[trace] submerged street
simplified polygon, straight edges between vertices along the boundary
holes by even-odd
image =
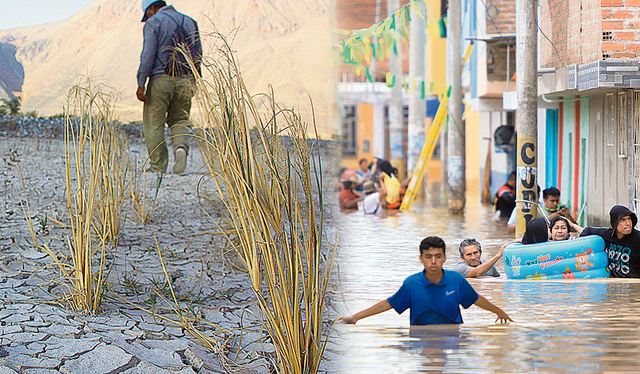
[[[635,311],[640,300],[640,282],[636,280],[606,279],[595,280],[531,281],[507,280],[501,259],[496,266],[502,277],[473,279],[469,282],[483,296],[506,311],[515,322],[505,325],[494,324],[495,315],[474,306],[462,311],[464,325],[409,327],[409,311],[400,316],[393,310],[359,321],[356,325],[339,325],[335,333],[345,353],[337,366],[344,373],[441,372],[558,372],[579,368],[579,372],[638,372],[640,365],[636,359],[640,353],[640,318]],[[460,261],[458,245],[464,238],[475,237],[482,245],[482,260],[492,257],[502,244],[514,238],[507,234],[503,224],[492,221],[492,207],[479,204],[477,195],[468,193],[465,217],[449,217],[448,207],[432,198],[414,203],[411,212],[370,215],[365,216],[362,211],[345,213],[340,236],[338,280],[342,288],[343,315],[352,314],[392,295],[407,277],[423,269],[418,257],[418,245],[425,236],[440,235],[447,243],[447,260],[443,268],[450,270]]]

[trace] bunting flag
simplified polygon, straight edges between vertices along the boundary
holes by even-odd
[[[408,81],[406,75],[395,75],[391,73],[380,70],[376,70],[379,73],[385,74],[385,79],[387,87],[392,88],[396,85],[396,82],[400,81],[405,92],[412,95],[418,85],[420,88],[420,95],[421,99],[425,99],[427,94],[435,94],[442,95],[445,90],[450,90],[450,86],[441,83],[425,81],[424,80],[415,78]],[[362,71],[365,71],[368,82],[374,82],[370,69],[359,62],[351,61],[350,65],[354,66],[356,71],[357,76],[361,76]],[[473,41],[470,41],[466,49],[462,58],[462,65],[463,71],[466,66],[475,44]]]
[[[419,87],[421,99],[425,99],[427,95],[436,94],[440,95],[448,89],[450,89],[448,85],[436,82],[427,81],[420,79],[412,79],[408,78],[404,75],[395,75],[391,73],[380,70],[376,70],[377,73],[384,74],[387,87],[392,88],[399,82],[402,86],[406,94],[412,94]],[[355,70],[357,76],[361,76],[364,71],[366,77],[369,82],[374,82],[372,75],[372,71],[367,67],[357,63],[353,63]]]
[[[370,70],[371,62],[375,60],[379,61],[389,57],[391,53],[398,54],[397,43],[405,41],[410,37],[409,25],[411,21],[410,10],[409,6],[413,6],[418,16],[424,20],[425,16],[421,11],[421,4],[426,4],[426,0],[411,0],[408,4],[378,23],[372,25],[365,29],[349,30],[337,30],[336,34],[348,37],[335,44],[332,48],[336,57],[336,62],[353,66],[358,77],[364,72],[368,81],[373,82],[372,71]],[[392,88],[401,83],[405,93],[413,94],[419,87],[421,99],[425,99],[427,95],[437,95],[441,96],[448,93],[450,86],[440,83],[427,81],[420,79],[409,79],[403,75],[397,75],[376,69],[376,72],[385,74],[387,87]],[[446,15],[442,17],[425,22],[425,28],[432,39],[446,37],[446,29],[448,25]],[[473,42],[471,42],[465,52],[463,59],[463,66],[465,66],[473,46]]]
[[[419,17],[426,21],[425,26],[431,38],[440,38],[445,36],[447,23],[446,16],[427,21],[421,10],[421,4],[426,4],[426,0],[411,0],[408,4],[378,23],[372,25],[366,29],[348,30],[336,30],[337,35],[348,36],[332,47],[335,56],[339,57],[339,63],[357,66],[362,65],[364,60],[368,66],[372,60],[382,60],[389,57],[391,53],[398,54],[397,43],[408,40],[410,36],[409,26],[411,19],[409,6],[413,6]]]

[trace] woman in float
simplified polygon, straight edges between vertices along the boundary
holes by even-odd
[[[558,241],[571,239],[571,232],[577,232],[578,236],[583,230],[582,227],[569,221],[569,220],[561,216],[557,216],[550,220],[549,229],[551,234],[550,239],[552,241]]]
[[[543,217],[536,217],[527,223],[525,232],[522,239],[522,244],[532,244],[541,243],[549,241],[549,229],[547,225],[546,219]]]
[[[581,238],[567,242],[560,240],[549,241],[549,229],[546,218],[538,217],[529,221],[521,243],[511,243],[504,249],[503,258],[508,279],[531,279],[535,280],[552,279],[597,278],[606,278],[609,274],[607,270],[608,256],[604,249],[604,240],[598,236],[591,236],[587,238]]]
[[[591,278],[603,278],[609,275],[607,268],[608,262],[608,256],[604,249],[604,240],[600,237],[595,235],[570,241],[557,240],[549,241],[549,227],[544,217],[537,217],[527,224],[525,233],[522,239],[522,244],[518,243],[509,244],[504,250],[503,257],[505,264],[505,271],[509,279],[528,279],[535,280],[558,279]]]

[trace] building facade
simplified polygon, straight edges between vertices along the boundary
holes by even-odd
[[[468,166],[477,168],[480,178],[479,186],[485,200],[490,200],[493,195],[506,180],[510,172],[515,171],[515,132],[516,106],[504,103],[509,102],[509,97],[504,98],[504,93],[515,90],[516,55],[515,42],[515,0],[471,0],[462,2],[463,18],[463,39],[475,45],[463,76],[463,85],[465,85],[465,100],[477,117],[477,129],[467,125],[467,140],[478,144],[477,150],[466,159],[479,159],[479,164]]]
[[[539,124],[545,128],[547,136],[547,174],[552,176],[562,192],[562,198],[584,225],[609,226],[608,210],[615,204],[627,205],[636,212],[640,204],[640,94],[640,0],[606,0],[574,2],[555,0],[544,0],[540,2],[541,26],[544,37],[540,39],[539,95],[554,107],[547,109],[549,116]]]

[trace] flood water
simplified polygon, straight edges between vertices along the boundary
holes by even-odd
[[[494,314],[474,306],[462,311],[463,325],[409,327],[409,311],[399,315],[393,310],[361,320],[355,325],[340,325],[335,330],[345,351],[336,367],[341,373],[408,373],[431,372],[473,373],[554,372],[640,372],[640,282],[608,279],[586,281],[582,280],[540,281],[506,280],[502,259],[496,265],[502,278],[471,279],[470,283],[483,296],[506,311],[514,321],[506,325],[496,325]],[[446,206],[416,201],[411,212],[385,215],[365,216],[361,211],[345,214],[342,226],[338,259],[338,281],[342,288],[343,314],[352,314],[390,296],[399,288],[406,277],[424,269],[418,259],[418,245],[425,236],[436,235],[442,237],[448,246],[445,268],[451,270],[459,260],[458,245],[464,237],[474,237],[482,243],[483,261],[493,256],[502,244],[512,239],[503,226],[493,222],[491,208],[479,205],[477,196],[468,196],[465,217],[450,217]]]

